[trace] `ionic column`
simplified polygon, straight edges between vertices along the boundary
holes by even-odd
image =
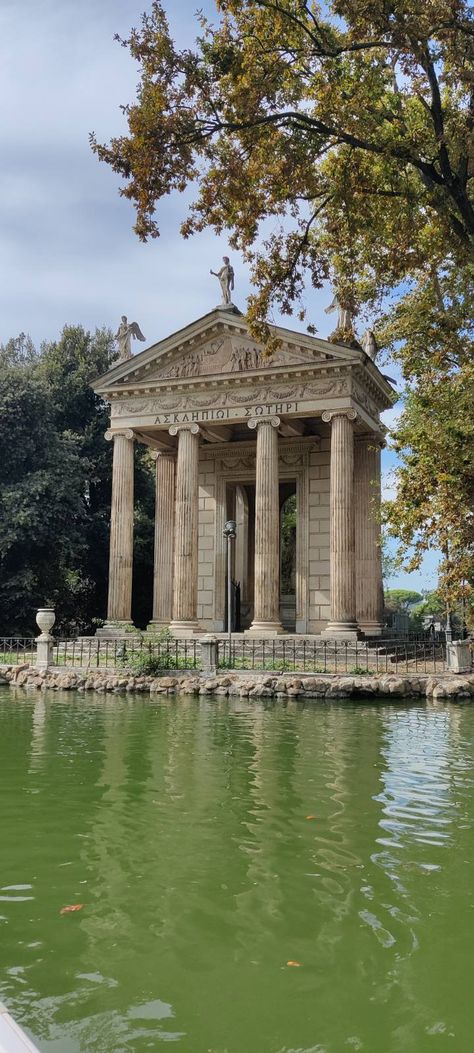
[[[277,430],[281,420],[276,417],[254,418],[248,421],[249,428],[257,430],[256,471],[254,590],[254,619],[248,633],[258,636],[271,636],[284,631],[280,621],[280,531],[278,453],[278,437]]]
[[[169,429],[170,435],[178,435],[178,449],[176,469],[174,563],[173,616],[170,628],[177,635],[185,636],[201,631],[197,619],[198,565],[198,477],[199,455],[199,428],[197,424],[174,425]]]
[[[331,595],[330,620],[324,632],[332,636],[354,636],[357,630],[356,613],[355,569],[355,531],[353,498],[354,448],[353,422],[356,417],[355,410],[325,411],[322,415],[323,421],[331,424],[330,499],[330,589]]]
[[[154,547],[153,616],[149,628],[153,630],[170,624],[173,610],[173,581],[175,502],[175,466],[176,456],[174,451],[154,451],[151,456],[156,462],[155,532]]]
[[[367,636],[381,635],[383,626],[383,598],[380,535],[381,474],[380,468],[381,450],[382,443],[378,435],[364,435],[356,438],[354,468],[355,504],[356,597],[356,614],[359,627]]]
[[[112,628],[116,632],[125,631],[131,623],[133,548],[134,488],[134,432],[128,429],[120,432],[106,431],[105,438],[109,441],[113,441],[112,495],[111,506],[109,572],[107,622],[103,632]]]

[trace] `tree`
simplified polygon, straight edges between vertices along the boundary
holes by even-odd
[[[0,573],[3,587],[0,593],[0,623],[3,634],[29,634],[34,630],[36,608],[49,604],[57,609],[59,631],[93,631],[96,616],[105,614],[107,591],[112,449],[103,437],[108,425],[108,407],[92,392],[91,381],[109,368],[116,354],[109,330],[98,330],[93,337],[80,326],[65,326],[59,340],[44,343],[38,353],[24,335],[0,348],[0,433],[3,455],[0,465]],[[135,473],[136,557],[134,593],[134,612],[138,625],[145,625],[151,615],[151,580],[153,561],[153,477],[146,453],[137,448]]]
[[[389,5],[378,0],[336,0],[326,5],[296,0],[217,0],[220,22],[214,28],[201,16],[201,34],[193,50],[179,51],[173,42],[161,3],[155,2],[137,30],[122,42],[142,67],[137,101],[125,107],[129,133],[104,146],[92,137],[93,149],[126,181],[121,192],[137,206],[136,231],[141,239],[160,234],[155,210],[171,191],[197,185],[197,197],[181,227],[185,236],[211,225],[217,232],[230,231],[229,242],[251,262],[255,292],[249,301],[249,326],[270,352],[276,343],[267,318],[274,304],[288,315],[297,305],[304,319],[303,291],[307,278],[315,288],[331,277],[341,303],[366,318],[373,315],[380,343],[394,351],[408,383],[411,399],[395,440],[404,454],[403,483],[389,513],[406,544],[442,544],[443,534],[456,535],[457,504],[444,500],[431,520],[426,505],[438,492],[433,483],[438,445],[432,453],[429,434],[418,417],[416,440],[408,434],[415,410],[429,404],[433,424],[444,438],[441,389],[452,390],[453,427],[464,434],[465,420],[457,421],[456,389],[465,386],[472,399],[472,323],[474,303],[473,84],[474,15],[467,0],[394,0]],[[448,591],[473,576],[473,516],[469,516],[463,538],[456,537],[445,582]],[[427,487],[423,504],[409,504],[410,488],[415,489],[421,474]],[[445,472],[452,477],[457,463],[444,449]],[[334,331],[333,339],[353,341],[354,331]],[[462,507],[469,505],[470,491],[462,490]]]
[[[413,590],[399,589],[386,590],[385,598],[387,608],[394,611],[408,611],[410,607],[417,603],[421,602],[423,598],[421,594]]]

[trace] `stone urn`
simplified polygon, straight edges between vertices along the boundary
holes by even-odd
[[[42,634],[48,636],[55,622],[55,611],[51,608],[42,608],[37,611],[36,618],[36,622]]]

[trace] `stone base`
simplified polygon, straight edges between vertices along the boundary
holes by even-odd
[[[156,635],[163,631],[163,630],[170,629],[170,620],[164,621],[154,620],[153,618],[148,624],[146,629],[146,633],[149,634]]]
[[[325,629],[321,631],[321,638],[326,640],[345,641],[356,642],[362,638],[362,634],[357,623],[329,622]]]
[[[186,638],[192,636],[202,635],[205,631],[196,620],[190,620],[176,621],[172,620],[169,626],[170,631],[173,636],[177,638]]]
[[[106,622],[103,627],[97,629],[95,636],[101,639],[114,639],[123,637],[128,635],[137,636],[139,633],[131,621],[127,621],[112,620]]]
[[[360,621],[358,624],[360,630],[366,638],[377,637],[381,636],[383,632],[383,627],[380,622],[372,621]]]
[[[269,638],[282,634],[287,636],[288,634],[280,622],[254,621],[249,629],[244,631],[244,637]]]

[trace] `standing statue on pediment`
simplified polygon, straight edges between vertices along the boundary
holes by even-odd
[[[114,338],[118,346],[119,353],[118,360],[120,362],[125,361],[132,357],[131,344],[132,337],[141,341],[145,341],[146,337],[142,333],[137,322],[128,323],[127,316],[123,315],[120,324]]]
[[[218,272],[214,272],[211,268],[210,274],[217,277],[220,282],[222,294],[222,305],[230,305],[232,302],[232,298],[231,294],[234,289],[234,271],[230,263],[229,257],[225,256],[223,258],[223,265]]]
[[[347,333],[353,332],[353,316],[351,311],[346,307],[342,305],[338,298],[337,293],[335,293],[331,304],[325,309],[325,313],[328,314],[338,310],[336,332]]]
[[[368,328],[364,333],[362,339],[362,347],[364,351],[372,361],[375,361],[379,351],[379,347],[374,333],[372,329]]]

